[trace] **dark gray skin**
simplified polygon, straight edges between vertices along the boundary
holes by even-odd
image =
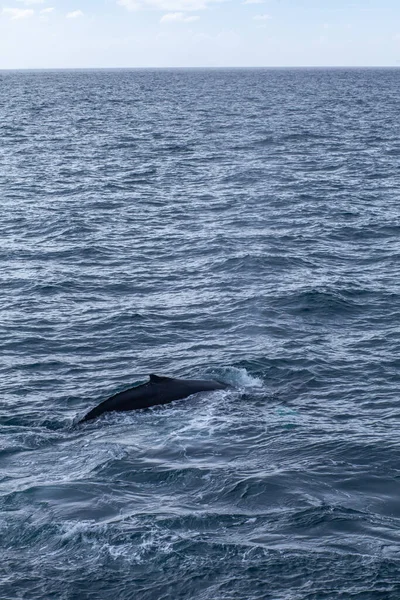
[[[94,408],[81,419],[79,423],[85,422],[94,419],[107,412],[118,411],[129,411],[146,408],[169,403],[176,400],[182,399],[199,392],[217,390],[221,390],[231,387],[226,384],[213,380],[191,380],[162,377],[152,374],[151,373],[149,382],[124,391],[117,394],[104,401]]]

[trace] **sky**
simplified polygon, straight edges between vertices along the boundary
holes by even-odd
[[[197,67],[362,66],[400,66],[400,0],[0,0],[0,69],[33,68],[121,68],[152,67]]]

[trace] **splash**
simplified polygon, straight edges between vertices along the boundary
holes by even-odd
[[[260,389],[264,387],[263,381],[259,378],[252,375],[244,368],[230,367],[226,367],[217,370],[213,374],[213,376],[235,387],[240,388]]]

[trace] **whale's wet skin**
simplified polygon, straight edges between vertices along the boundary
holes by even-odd
[[[0,600],[400,600],[400,408],[400,283],[399,70],[317,70],[41,72],[0,73]],[[204,391],[148,410],[110,411],[77,427],[76,422],[105,400],[147,384],[147,373],[173,374],[175,379],[220,381],[229,387]]]
[[[170,403],[176,400],[182,399],[194,394],[202,392],[226,389],[228,385],[212,380],[186,380],[173,378],[151,374],[148,382],[142,385],[121,392],[104,401],[86,414],[80,422],[91,420],[107,412],[124,412],[143,409]]]

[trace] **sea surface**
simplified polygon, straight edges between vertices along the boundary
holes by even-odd
[[[250,70],[152,70],[0,72],[0,600],[399,600],[400,587],[400,69]],[[206,393],[151,410],[107,415],[78,428],[76,421],[107,396],[147,380],[149,372],[180,377],[213,377],[234,385],[231,390]]]

